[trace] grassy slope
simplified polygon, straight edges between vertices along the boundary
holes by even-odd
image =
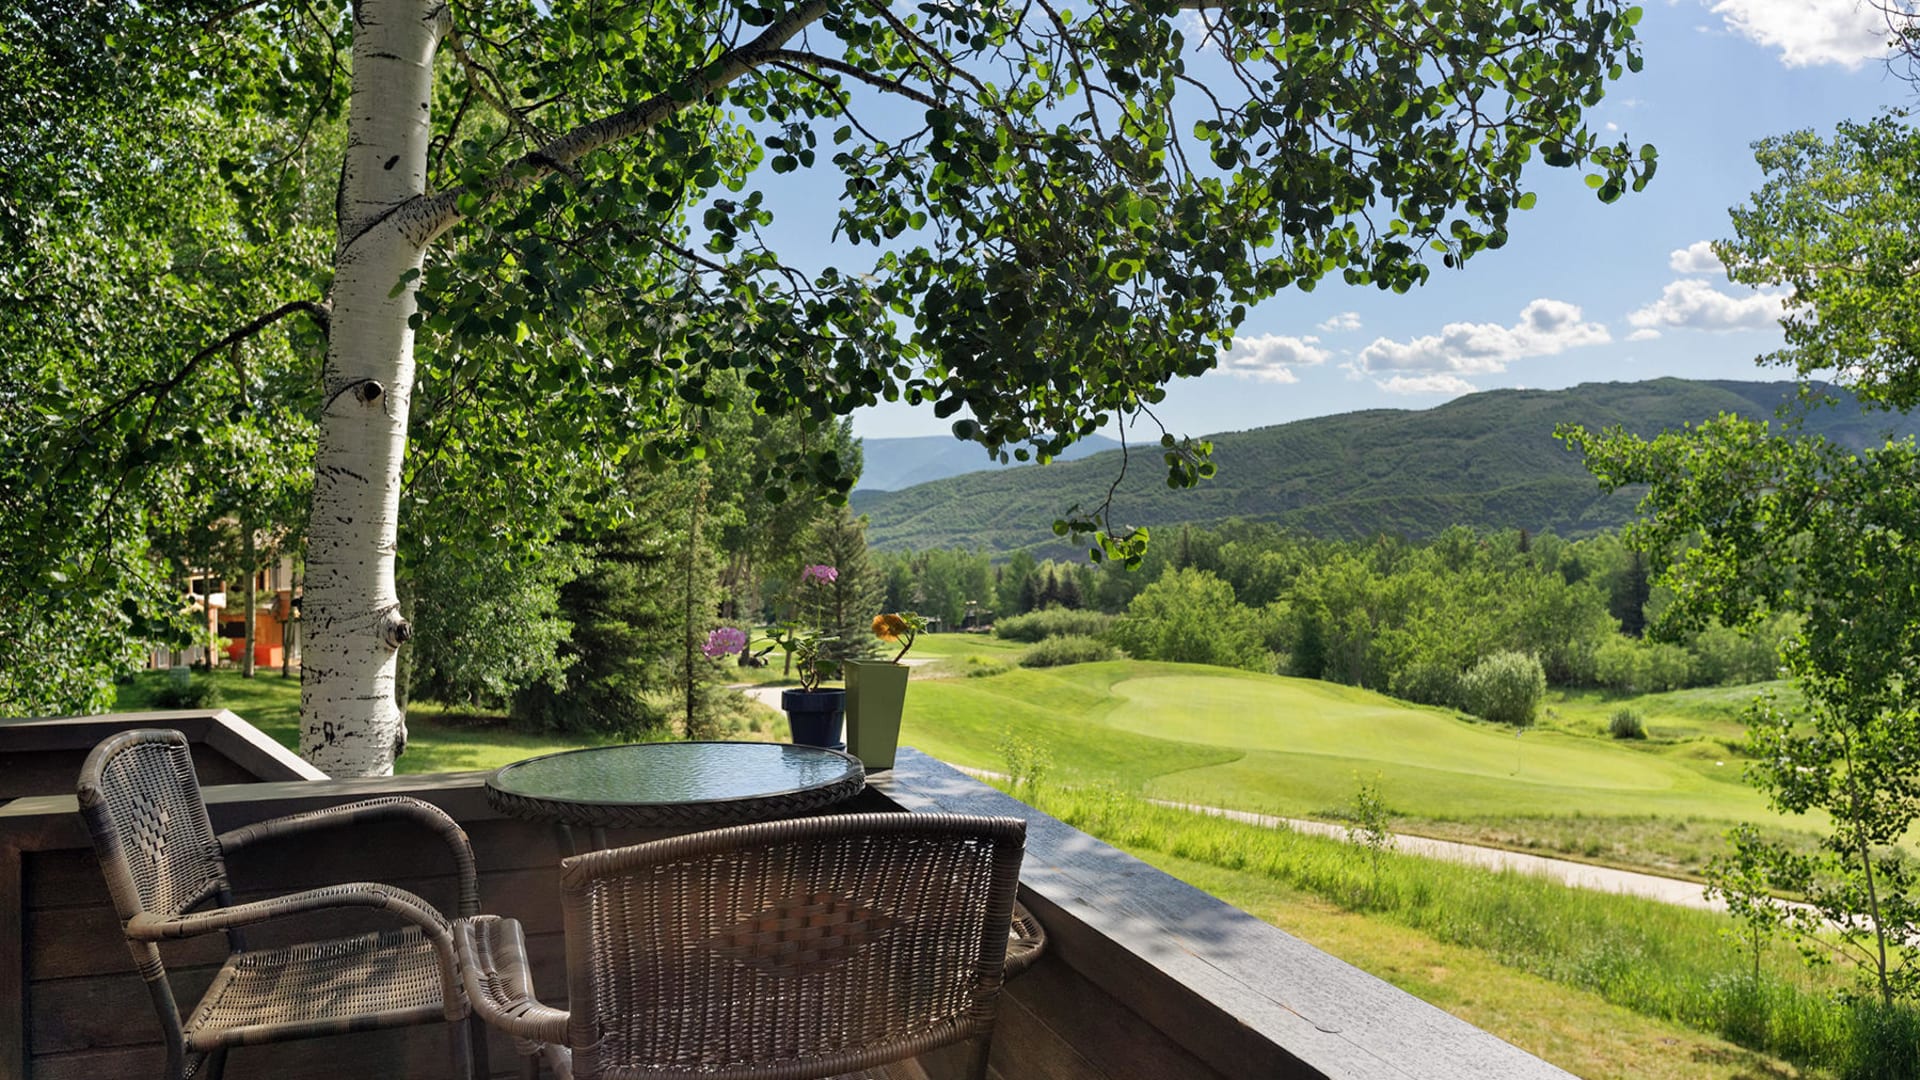
[[[998,744],[1007,730],[1048,746],[1062,779],[1115,782],[1144,794],[1295,814],[1325,814],[1348,803],[1361,778],[1376,778],[1397,812],[1425,817],[1572,813],[1775,820],[1757,795],[1740,781],[1739,770],[1659,743],[1631,745],[1558,731],[1534,730],[1518,737],[1505,728],[1471,722],[1443,710],[1411,706],[1370,692],[1313,681],[1194,666],[1120,661],[1043,670],[1017,670],[986,678],[917,681],[910,694],[902,741],[964,765],[999,768]]]
[[[1173,856],[1144,851],[1135,853],[1152,864],[1424,1000],[1588,1080],[1723,1080],[1800,1075],[1792,1066],[1678,1024],[1637,1014],[1600,996],[1500,964],[1483,951],[1438,941],[1418,931],[1343,909],[1323,899],[1256,874],[1233,871]]]

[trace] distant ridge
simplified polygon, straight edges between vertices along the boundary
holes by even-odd
[[[1019,463],[1003,465],[993,458],[980,445],[946,436],[863,439],[863,470],[855,491],[892,491],[968,473],[1013,467]],[[1103,436],[1095,435],[1081,439],[1060,456],[1059,461],[1070,461],[1119,447],[1119,442]]]
[[[1637,495],[1604,496],[1575,454],[1553,439],[1554,426],[1565,421],[1597,428],[1617,424],[1644,435],[1730,413],[1765,419],[1796,393],[1795,383],[1662,379],[1630,383],[1589,383],[1559,391],[1497,390],[1475,393],[1427,410],[1370,410],[1212,436],[1219,473],[1193,490],[1170,491],[1155,447],[1135,451],[1115,500],[1115,524],[1158,526],[1213,523],[1235,517],[1280,523],[1325,536],[1363,537],[1385,532],[1425,538],[1453,524],[1582,535],[1617,527],[1631,518]],[[869,542],[882,549],[958,547],[1002,553],[1025,548],[1040,554],[1085,554],[1054,539],[1049,525],[1075,503],[1088,507],[1100,501],[1120,468],[1120,454],[1112,450],[1076,461],[956,476],[895,491],[855,491],[852,506],[870,517]],[[1840,404],[1813,411],[1806,428],[1857,448],[1882,436],[1920,433],[1914,417],[1863,412],[1847,397]],[[866,461],[877,461],[870,440]]]

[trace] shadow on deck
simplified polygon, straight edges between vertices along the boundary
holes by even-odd
[[[1545,1079],[1566,1073],[924,755],[906,749],[896,770],[878,774],[846,810],[1012,814],[1030,820],[1021,898],[1047,926],[1050,950],[1034,968],[1008,985],[993,1043],[993,1072],[1004,1080],[1272,1080],[1279,1077]],[[91,1080],[159,1074],[159,1026],[119,931],[71,795],[28,795],[0,807],[0,1080]],[[564,993],[557,864],[562,850],[554,830],[500,816],[485,804],[482,772],[365,780],[271,780],[206,788],[215,830],[380,794],[407,793],[438,805],[466,827],[479,859],[483,908],[521,920],[543,995]],[[327,836],[297,852],[264,852],[229,865],[241,899],[344,880],[383,880],[453,908],[452,862],[430,837],[397,825],[359,836]],[[428,1026],[237,1050],[226,1075],[296,1080],[349,1077],[442,1080],[449,1070],[445,1030]],[[231,713],[143,716],[142,725],[196,726],[214,752],[253,775],[271,768],[256,742],[232,731]],[[178,994],[194,1000],[225,950],[218,936],[168,946]],[[23,728],[0,724],[0,799],[7,797],[6,778],[32,768]],[[259,945],[372,926],[335,913],[324,922],[255,935]],[[959,1058],[936,1054],[881,1074],[902,1080],[946,1080]],[[495,1075],[514,1076],[518,1062],[505,1039],[495,1038],[490,1057]],[[611,843],[631,843],[667,834],[615,831]],[[83,738],[81,727],[68,723],[52,745]],[[231,777],[216,765],[202,768],[209,784]]]

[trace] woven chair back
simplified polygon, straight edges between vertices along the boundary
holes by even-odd
[[[881,813],[830,816],[738,827],[565,859],[562,876],[575,1076],[800,1080],[856,1071],[992,1031],[1024,845],[1025,822],[1012,818]]]
[[[170,918],[227,889],[226,871],[205,809],[186,737],[173,730],[136,730],[116,734],[96,746],[84,763],[78,786],[79,802],[118,913],[123,921],[146,912]]]

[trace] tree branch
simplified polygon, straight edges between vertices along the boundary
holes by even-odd
[[[135,401],[146,396],[162,397],[176,389],[207,359],[244,341],[291,314],[303,313],[309,316],[325,335],[330,329],[331,306],[323,302],[298,300],[291,301],[253,319],[195,353],[169,379],[148,379],[116,399],[87,423],[88,428],[98,428]]]
[[[826,69],[909,99],[930,108],[940,108],[942,103],[936,98],[899,81],[879,76],[841,60],[805,51],[781,49],[769,54],[770,61],[807,68]]]
[[[492,177],[473,185],[415,198],[401,207],[409,226],[423,231],[415,238],[423,245],[467,216],[459,206],[462,196],[478,196],[484,203],[529,186],[601,148],[650,130],[771,59],[788,41],[829,12],[830,0],[806,0],[749,42],[729,50],[679,83],[674,89],[613,114],[582,125],[527,152]]]

